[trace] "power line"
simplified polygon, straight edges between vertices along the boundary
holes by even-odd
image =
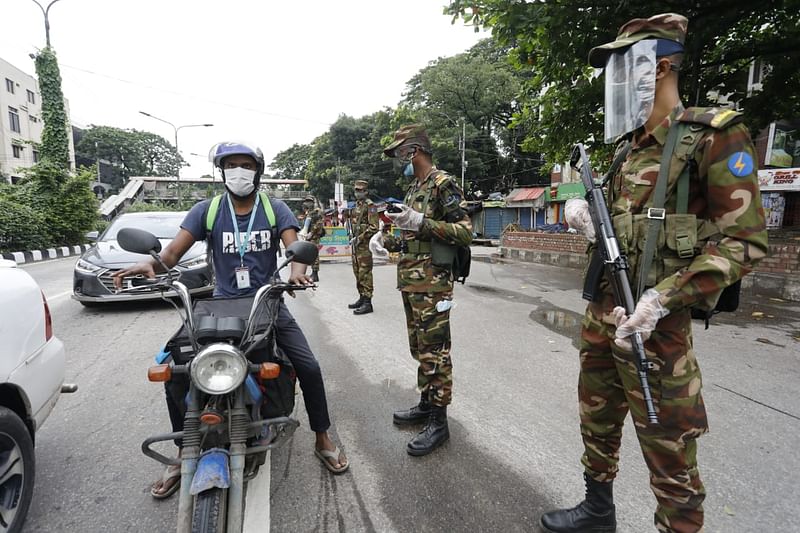
[[[297,117],[249,107],[239,106],[234,104],[201,98],[194,95],[181,92],[148,85],[116,77],[82,68],[60,63],[60,66],[77,71],[123,83],[138,87],[183,97],[190,97],[200,101],[230,108],[253,112],[266,115],[292,120],[330,126],[333,124],[325,122],[301,117]]]

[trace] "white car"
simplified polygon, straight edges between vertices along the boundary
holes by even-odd
[[[25,270],[17,267],[15,262],[0,259],[0,364],[0,531],[15,532],[21,531],[32,497],[35,474],[34,436],[53,409],[61,392],[75,392],[76,386],[63,384],[65,373],[65,352],[63,343],[53,334],[52,321],[45,297],[37,283]]]

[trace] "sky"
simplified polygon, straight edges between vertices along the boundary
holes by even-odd
[[[139,114],[141,110],[177,125],[212,123],[213,127],[179,128],[178,142],[181,153],[191,166],[182,170],[182,177],[195,177],[212,171],[207,155],[211,145],[224,140],[246,140],[261,146],[268,164],[277,153],[296,143],[309,143],[342,114],[359,117],[398,103],[408,80],[433,59],[461,53],[486,36],[442,14],[445,0],[304,0],[268,1],[242,0],[59,0],[49,10],[51,44],[56,51],[72,121],[77,126],[102,125],[151,131],[174,143],[174,127]],[[4,21],[0,39],[0,57],[33,76],[36,70],[29,54],[45,46],[44,16],[33,0],[0,0],[0,20]],[[45,7],[50,0],[39,0]]]

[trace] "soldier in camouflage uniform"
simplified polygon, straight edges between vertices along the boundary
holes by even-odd
[[[305,237],[307,241],[312,242],[320,249],[320,240],[325,234],[325,230],[323,224],[323,213],[321,209],[316,206],[316,199],[310,195],[305,197],[302,204],[306,217],[306,221],[304,231],[308,230]],[[312,266],[312,280],[319,283],[319,256],[318,254]]]
[[[373,278],[372,271],[373,265],[372,254],[369,248],[369,240],[378,230],[378,215],[376,206],[367,196],[368,181],[359,179],[354,182],[354,194],[356,198],[356,206],[350,210],[349,220],[351,231],[351,257],[359,298],[356,302],[348,305],[356,316],[373,312],[373,308],[371,300],[373,295]]]
[[[682,15],[664,14],[645,19],[634,19],[622,26],[616,41],[593,49],[589,57],[591,66],[604,67],[609,77],[608,56],[622,53],[634,43],[650,39],[657,40],[653,62],[655,81],[655,102],[644,124],[623,136],[631,142],[631,150],[609,185],[609,206],[615,231],[631,265],[632,287],[637,287],[639,263],[650,215],[660,220],[659,212],[649,210],[667,136],[673,123],[687,125],[671,158],[663,223],[657,241],[653,262],[634,312],[627,317],[623,307],[616,307],[607,278],[600,285],[600,297],[589,304],[582,325],[580,352],[579,403],[584,451],[582,461],[585,471],[586,499],[574,508],[545,513],[540,520],[546,532],[615,531],[616,523],[611,484],[617,473],[622,429],[626,414],[630,410],[650,476],[651,486],[658,504],[653,521],[658,532],[691,532],[702,531],[705,490],[698,471],[696,439],[708,430],[698,363],[693,349],[690,308],[713,309],[723,289],[741,279],[767,251],[767,238],[758,185],[754,146],[738,112],[712,108],[683,108],[679,97],[677,76],[688,22]],[[648,376],[659,424],[649,424],[629,338],[635,332],[641,333],[648,361],[654,366]],[[690,171],[686,211],[679,208],[681,194],[677,176],[688,163]],[[585,211],[567,222],[581,226]]]
[[[440,249],[453,249],[459,245],[469,245],[472,239],[472,228],[470,220],[462,205],[463,194],[453,177],[432,165],[431,143],[424,129],[418,125],[410,125],[397,130],[392,143],[384,150],[386,156],[396,158],[403,166],[403,175],[412,179],[403,204],[398,206],[395,213],[387,210],[386,214],[402,232],[400,240],[388,233],[384,238],[387,250],[403,252],[397,268],[398,288],[401,292],[405,312],[411,354],[419,363],[417,384],[421,391],[420,403],[407,410],[395,412],[393,418],[395,425],[405,425],[426,422],[424,429],[408,443],[407,450],[410,455],[421,456],[430,453],[449,438],[446,410],[451,401],[452,389],[452,366],[450,352],[451,344],[449,315],[453,294],[453,278],[451,269],[434,264]]]

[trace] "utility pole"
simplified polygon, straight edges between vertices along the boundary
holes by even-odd
[[[466,142],[465,133],[465,125],[466,127],[465,119],[462,119],[462,130],[460,138],[461,160],[461,185],[462,193],[466,194],[464,189],[465,185],[465,176],[466,168],[465,149]]]
[[[40,7],[44,16],[45,27],[46,37],[46,44],[49,49],[51,45],[50,40],[49,10],[51,6],[60,0],[53,0],[48,4],[46,8],[41,5],[38,0],[31,0],[35,3]]]

